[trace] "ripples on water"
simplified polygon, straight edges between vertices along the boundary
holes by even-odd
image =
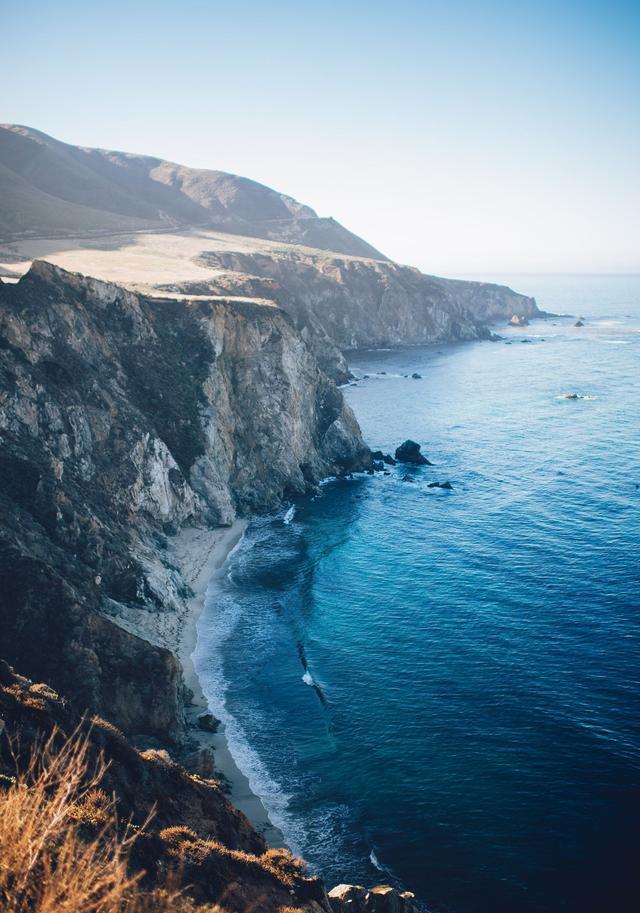
[[[586,316],[585,328],[573,328],[573,320],[541,321],[526,329],[502,329],[504,342],[359,353],[351,358],[353,371],[372,376],[345,390],[371,447],[391,450],[406,437],[418,439],[435,466],[323,485],[318,497],[252,523],[201,619],[197,662],[213,710],[225,720],[233,751],[290,842],[331,883],[393,881],[413,889],[431,910],[455,913],[597,913],[636,910],[640,771],[639,659],[640,431],[640,278],[521,277],[510,282],[550,310]],[[427,488],[428,481],[448,479],[454,491]],[[417,370],[423,380],[404,378]],[[400,480],[409,471],[415,484]]]

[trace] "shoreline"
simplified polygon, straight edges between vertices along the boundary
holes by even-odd
[[[230,786],[229,799],[235,807],[244,813],[254,827],[265,839],[270,846],[277,847],[285,846],[283,834],[271,821],[260,797],[253,792],[248,779],[239,768],[229,748],[222,721],[215,733],[205,731],[199,728],[197,718],[200,713],[209,709],[193,660],[197,639],[197,624],[203,610],[210,581],[222,573],[229,555],[243,537],[249,521],[243,519],[235,521],[230,527],[184,527],[171,542],[171,555],[194,595],[183,601],[187,610],[174,649],[182,667],[184,682],[193,695],[191,702],[185,707],[189,737],[200,748],[213,749],[215,770],[223,776]]]

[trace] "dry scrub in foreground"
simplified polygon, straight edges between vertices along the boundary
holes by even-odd
[[[88,737],[77,735],[57,746],[54,734],[33,749],[28,769],[14,778],[3,777],[0,786],[0,907],[4,913],[150,913],[212,913],[220,907],[195,906],[175,888],[145,890],[141,885],[142,871],[132,873],[129,863],[131,850],[142,831],[118,822],[114,802],[98,787],[106,770],[103,758],[90,770]],[[167,884],[177,885],[177,873],[167,873]]]

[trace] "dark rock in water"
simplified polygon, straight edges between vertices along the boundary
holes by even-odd
[[[415,481],[412,476],[406,475],[402,478],[403,483],[404,482],[409,482],[413,483]]]
[[[520,341],[523,343],[531,343],[531,340],[529,339],[524,339]]]
[[[390,454],[385,454],[380,450],[372,452],[371,456],[373,460],[381,461],[388,465],[396,465],[397,461],[392,458]]]
[[[445,483],[435,482],[429,483],[427,487],[430,488],[439,488],[447,490],[452,490],[453,488],[452,484],[448,481],[443,482]]]
[[[422,375],[416,372],[412,373],[411,378],[413,379],[422,379]]]
[[[369,379],[370,375],[369,374],[365,374],[364,376],[363,374],[363,379]]]
[[[380,371],[379,374],[381,375],[385,375],[388,373],[385,371]]]
[[[583,327],[584,325],[583,321],[579,319],[575,322],[574,326],[577,327]]]
[[[367,474],[372,475],[374,474],[374,469],[372,468],[368,468],[370,469],[365,470]]]
[[[373,461],[371,467],[374,472],[383,472],[384,470],[384,463],[381,461]]]
[[[384,470],[383,473],[385,476],[389,476],[391,474],[388,470]]]
[[[564,398],[570,400],[575,400],[579,399],[579,395],[576,393],[566,393],[568,394],[564,394]]]
[[[202,730],[207,731],[212,733],[216,733],[220,725],[220,721],[212,714],[208,711],[204,711],[198,715],[197,720],[198,727]]]
[[[409,439],[408,439],[395,450],[395,458],[398,462],[407,463],[411,463],[419,465],[432,465],[428,459],[420,453],[421,445]]]
[[[528,326],[530,321],[524,316],[522,316],[515,314],[510,318],[509,323],[510,325],[518,327]]]

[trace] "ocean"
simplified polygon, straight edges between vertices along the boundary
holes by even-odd
[[[487,276],[536,297],[541,308],[567,317],[538,320],[525,328],[494,327],[502,341],[359,352],[348,355],[357,382],[344,390],[371,448],[392,452],[407,437],[418,441],[433,465],[323,483],[318,494],[253,521],[209,596],[200,621],[196,665],[212,710],[224,720],[232,752],[288,841],[329,884],[390,882],[414,891],[426,909],[440,913],[624,913],[639,908],[640,766],[640,276]],[[452,491],[428,487],[429,482],[448,480]]]

